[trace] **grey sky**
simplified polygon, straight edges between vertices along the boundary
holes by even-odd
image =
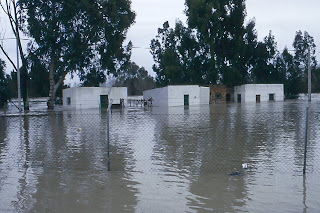
[[[320,21],[320,0],[314,0],[247,0],[247,20],[254,18],[256,19],[256,28],[258,32],[258,37],[261,41],[271,30],[278,44],[278,50],[282,51],[285,46],[291,49],[296,30],[308,31],[310,35],[314,37],[317,48],[317,52],[320,52],[320,31],[318,22]],[[185,23],[187,18],[183,12],[185,8],[184,4],[185,0],[132,0],[132,9],[137,13],[136,22],[129,30],[126,43],[131,40],[136,48],[133,49],[132,60],[140,66],[144,66],[148,71],[154,75],[152,68],[153,60],[149,48],[150,42],[157,34],[157,30],[168,19],[170,26],[174,26],[176,20],[179,19]],[[1,36],[8,37],[13,37],[10,30],[5,21],[2,17],[1,24]],[[15,58],[15,42],[11,40],[5,40],[5,45],[11,57]],[[7,73],[13,69],[7,61]],[[4,60],[4,56],[1,52],[0,57]],[[319,60],[320,53],[317,53],[317,59]]]
[[[254,18],[256,19],[256,27],[259,40],[262,40],[271,30],[278,44],[278,50],[282,51],[285,46],[292,50],[292,45],[295,34],[297,30],[308,31],[310,35],[314,37],[318,52],[320,52],[320,32],[318,24],[320,20],[320,0],[307,0],[303,1],[299,0],[247,0],[247,20]],[[150,73],[152,70],[153,59],[148,49],[150,42],[157,34],[157,30],[167,19],[172,27],[173,27],[177,18],[184,22],[186,21],[186,17],[183,12],[185,8],[184,4],[185,0],[132,0],[132,8],[137,14],[136,23],[130,29],[128,35],[128,40],[131,40],[136,47],[142,47],[133,50],[132,60],[136,62],[139,66],[144,66]]]

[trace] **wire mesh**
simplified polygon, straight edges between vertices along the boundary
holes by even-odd
[[[185,193],[189,191],[194,196],[214,197],[216,201],[214,206],[207,202],[206,206],[223,211],[226,200],[232,200],[237,189],[259,194],[259,185],[264,190],[273,185],[272,191],[286,193],[292,189],[292,194],[298,197],[301,190],[307,190],[308,203],[318,204],[318,201],[310,201],[317,188],[320,160],[319,143],[320,129],[319,123],[320,113],[316,109],[309,112],[309,122],[307,154],[307,177],[302,188],[299,184],[302,179],[305,126],[306,113],[302,110],[250,112],[238,110],[220,113],[193,113],[187,110],[183,113],[171,113],[157,114],[149,110],[140,110],[114,110],[110,115],[110,151],[111,171],[107,172],[107,111],[86,113],[67,111],[9,116],[0,116],[0,196],[3,200],[0,204],[0,211],[4,211],[3,206],[15,205],[15,211],[22,212],[48,211],[47,206],[64,211],[97,211],[97,206],[103,211],[117,212],[121,210],[148,212],[154,210],[151,205],[138,203],[136,196],[152,196],[152,190],[158,190],[156,195],[162,198],[161,203],[169,203],[174,193]],[[199,208],[203,204],[191,196],[189,205]],[[217,194],[208,192],[202,188],[207,186],[206,182],[217,189]],[[243,175],[247,179],[232,179],[234,175]],[[243,162],[249,166],[247,170],[242,169]],[[50,199],[60,203],[59,209]],[[10,191],[19,191],[11,196]],[[239,200],[243,196],[237,196]],[[171,187],[176,187],[174,191]]]
[[[110,154],[111,166],[112,170],[157,170],[173,168],[177,170],[186,170],[197,173],[201,172],[228,173],[242,170],[241,164],[248,163],[248,171],[262,172],[270,174],[288,172],[293,175],[301,173],[303,162],[305,114],[280,112],[271,113],[231,114],[214,113],[208,114],[178,114],[122,113],[111,113],[110,120]],[[1,160],[9,157],[13,160],[9,163],[15,163],[19,166],[30,166],[48,168],[53,167],[58,168],[99,169],[104,170],[106,166],[106,112],[95,114],[76,114],[70,113],[54,113],[43,115],[0,117],[1,124],[0,137]],[[318,124],[320,113],[311,111],[307,156],[307,172],[318,172],[320,159],[319,152],[320,145],[318,141],[320,130]]]

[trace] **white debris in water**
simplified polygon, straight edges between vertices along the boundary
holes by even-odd
[[[243,163],[242,166],[243,169],[247,169],[248,167],[247,163]]]

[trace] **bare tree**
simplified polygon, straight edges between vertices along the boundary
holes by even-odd
[[[16,0],[1,0],[0,2],[0,6],[2,11],[8,19],[9,22],[11,27],[12,32],[17,42],[19,56],[22,62],[22,70],[21,68],[22,74],[22,95],[24,102],[24,108],[27,109],[29,108],[27,101],[26,103],[27,89],[27,80],[28,76],[27,71],[27,61],[22,47],[20,29],[22,29],[21,23],[23,23],[19,19],[20,16],[22,12],[17,3]],[[0,43],[0,48],[3,53],[7,59],[11,64],[16,72],[20,68],[18,63],[16,64],[5,49],[3,41],[1,42]]]

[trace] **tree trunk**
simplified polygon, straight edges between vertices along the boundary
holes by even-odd
[[[28,94],[29,82],[29,77],[28,72],[25,65],[27,64],[25,63],[24,62],[20,70],[21,80],[21,94],[23,99],[24,109],[25,110],[29,110]]]
[[[48,109],[54,109],[56,93],[61,83],[62,84],[65,77],[67,73],[65,71],[59,78],[58,82],[56,84],[54,78],[54,77],[56,65],[55,57],[53,56],[50,63],[49,71],[49,82],[50,86],[49,91],[49,99],[47,103]]]
[[[55,68],[55,58],[52,53],[51,55],[52,55],[49,68],[49,85],[50,83],[49,92],[49,99],[47,103],[48,109],[54,109],[55,93],[55,82],[54,78]]]

